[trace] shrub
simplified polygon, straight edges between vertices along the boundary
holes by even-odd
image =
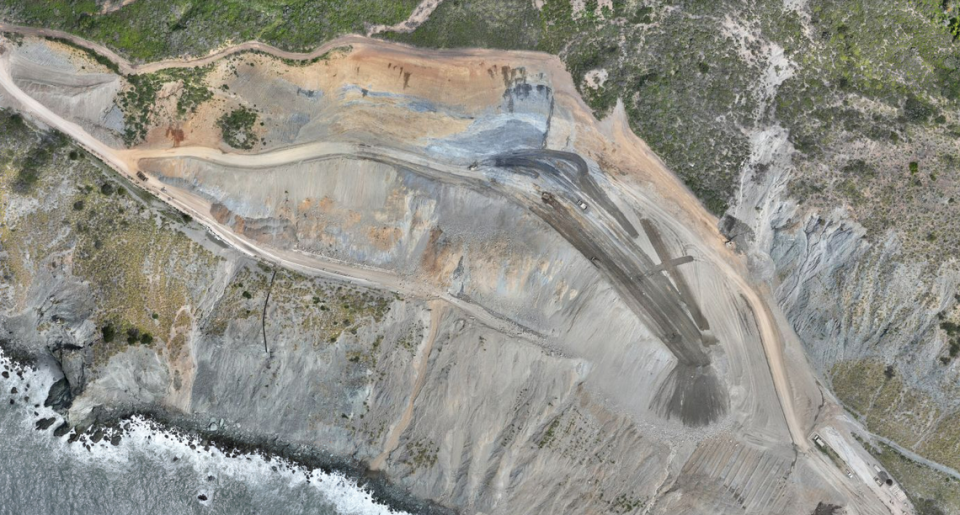
[[[104,342],[109,343],[113,341],[116,334],[116,330],[112,324],[109,323],[105,325],[101,329]]]
[[[256,112],[245,107],[241,107],[223,115],[217,120],[217,125],[221,130],[223,140],[231,147],[242,149],[251,149],[255,146],[257,139],[253,129],[258,117]]]
[[[912,122],[925,122],[935,113],[935,108],[917,97],[911,94],[907,99],[904,105],[904,115],[906,119]]]
[[[137,343],[140,339],[140,333],[139,329],[135,328],[129,328],[127,331],[127,343],[131,345]]]

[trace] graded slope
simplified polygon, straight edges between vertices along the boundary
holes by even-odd
[[[157,393],[185,412],[215,414],[271,434],[371,463],[417,495],[454,507],[489,513],[626,510],[665,513],[716,506],[733,511],[810,513],[819,501],[844,505],[853,513],[886,513],[889,494],[847,477],[807,442],[823,401],[808,368],[767,301],[744,277],[744,266],[715,230],[716,221],[622,124],[622,112],[601,123],[592,118],[557,59],[539,54],[480,51],[424,52],[353,37],[330,44],[344,49],[315,62],[287,63],[265,54],[238,54],[212,62],[213,97],[192,113],[151,119],[146,141],[133,149],[111,148],[76,123],[47,108],[17,83],[19,47],[6,45],[0,60],[0,85],[26,112],[68,134],[139,185],[203,223],[221,239],[245,254],[308,275],[322,275],[400,294],[385,317],[362,329],[344,319],[345,332],[316,334],[278,320],[298,320],[293,294],[257,326],[229,319],[238,308],[216,295],[199,303],[222,306],[225,328],[191,336],[190,392]],[[301,344],[332,343],[330,352],[360,366],[340,393],[351,408],[340,420],[306,399],[336,392],[344,369],[328,363],[317,369],[301,352]],[[97,372],[70,412],[80,421],[124,385],[115,372],[128,352]],[[240,109],[256,112],[253,148],[239,151],[222,142],[218,116]],[[374,342],[375,359],[336,350],[351,343]],[[304,374],[318,379],[305,388],[295,383]],[[294,292],[304,278],[279,283]],[[237,392],[232,377],[251,377]],[[268,279],[232,277],[237,285]],[[264,354],[262,333],[274,335]],[[160,371],[171,366],[160,352]]]

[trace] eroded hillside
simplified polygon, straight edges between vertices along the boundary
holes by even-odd
[[[541,54],[484,51],[429,53],[355,37],[337,40],[307,56],[241,48],[200,62],[136,67],[60,42],[29,37],[4,41],[0,74],[3,104],[63,133],[34,131],[16,115],[4,115],[23,135],[11,139],[5,193],[5,294],[13,301],[3,314],[6,347],[26,356],[52,352],[66,378],[57,405],[81,428],[132,411],[166,412],[171,419],[222,420],[257,437],[274,437],[370,468],[436,507],[488,513],[568,511],[665,513],[709,509],[810,513],[821,503],[861,514],[910,509],[906,500],[871,482],[873,460],[850,435],[858,429],[820,391],[797,343],[786,334],[767,293],[747,280],[745,262],[726,245],[713,219],[629,130],[622,109],[602,123],[595,120],[558,60]],[[820,431],[833,450],[820,454],[809,438]]]

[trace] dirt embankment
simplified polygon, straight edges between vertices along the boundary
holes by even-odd
[[[680,249],[696,251],[697,261],[711,277],[705,290],[710,302],[700,301],[708,318],[734,305],[738,311],[725,320],[711,319],[710,327],[720,333],[719,346],[730,356],[744,357],[743,361],[726,362],[722,379],[739,385],[731,400],[731,414],[761,447],[779,455],[805,450],[811,413],[794,408],[809,401],[811,376],[805,363],[790,361],[784,345],[795,345],[781,335],[781,327],[767,295],[748,280],[742,259],[727,249],[716,228],[716,221],[623,124],[622,108],[610,119],[599,123],[582,102],[558,58],[535,53],[507,53],[479,50],[473,51],[427,52],[353,36],[339,39],[309,54],[292,54],[254,43],[241,44],[197,60],[160,62],[136,67],[128,62],[119,67],[133,74],[168,67],[200,66],[241,51],[258,49],[285,59],[308,59],[323,54],[325,49],[348,44],[366,58],[382,63],[396,82],[385,94],[414,93],[428,98],[457,96],[468,98],[472,108],[499,109],[488,98],[496,85],[485,83],[483,93],[470,97],[471,87],[453,88],[448,84],[468,84],[497,61],[498,70],[534,69],[550,78],[557,105],[546,136],[548,148],[572,149],[601,165],[612,206],[629,205],[662,227]],[[374,156],[399,167],[423,167],[423,173],[444,176],[448,182],[473,188],[481,174],[423,152],[423,141],[409,141],[406,153],[367,141],[361,143],[315,142],[255,155],[241,155],[210,148],[183,146],[171,149],[119,151],[109,148],[74,123],[63,119],[19,89],[10,77],[6,59],[0,57],[0,85],[35,117],[60,130],[162,200],[191,215],[239,251],[292,269],[337,276],[353,282],[437,299],[505,335],[523,334],[521,339],[539,345],[542,339],[525,334],[522,328],[462,296],[419,284],[391,271],[326,260],[305,253],[280,249],[237,233],[211,215],[212,202],[161,183],[156,177],[137,178],[142,158],[197,158],[239,167],[283,165],[318,158],[334,150],[350,154]],[[701,334],[700,326],[691,319],[666,277],[659,276],[650,282],[657,287],[640,287],[636,277],[656,267],[656,263],[637,262],[644,242],[634,242],[628,228],[641,222],[630,210],[610,209],[596,192],[589,197],[601,200],[575,224],[565,218],[571,208],[547,209],[537,190],[544,184],[532,182],[528,173],[511,183],[494,183],[503,176],[489,175],[482,178],[536,211],[559,233],[586,255],[610,256],[604,265],[617,284],[630,285],[633,300],[677,308],[648,316],[646,322],[661,328],[655,336],[669,347],[673,340]],[[655,408],[677,411],[692,409],[698,417],[701,411],[688,397],[713,397],[717,380],[697,369],[680,371],[691,376],[689,389],[671,386],[686,381],[688,377],[668,377],[664,366],[660,377],[600,377],[588,374],[583,383],[588,391],[627,400],[639,381],[657,381],[670,391]],[[615,365],[650,341],[614,349],[611,355],[589,354],[591,366]],[[683,459],[690,455],[691,443],[703,438],[703,434],[676,428],[686,443],[677,444]],[[395,70],[399,62],[405,67],[421,66],[430,72],[422,75],[429,87],[417,84],[419,76],[403,78],[404,69]],[[695,365],[703,365],[703,357],[679,344],[675,353]],[[409,412],[416,413],[420,399],[438,395],[438,390],[426,388],[411,398]],[[841,481],[840,489],[852,499],[859,495],[859,486]],[[386,456],[405,436],[391,434],[382,450]],[[420,356],[415,386],[431,379],[419,379],[431,356]],[[564,179],[573,192],[587,192],[575,176]],[[401,428],[416,424],[416,416],[403,415],[394,427]],[[435,461],[430,449],[421,446],[420,463]],[[550,446],[546,425],[537,436],[541,446]],[[819,461],[805,461],[802,452],[799,459],[817,475]],[[600,212],[619,211],[626,224],[613,214],[608,217]],[[492,441],[491,434],[476,435],[477,441]],[[740,309],[737,299],[743,299],[751,309]],[[662,420],[644,423],[663,429]],[[573,347],[567,350],[588,355],[585,350]],[[763,355],[758,363],[745,358]],[[757,338],[749,325],[755,319]],[[549,412],[547,401],[537,406]],[[609,342],[585,340],[600,346]],[[601,410],[599,403],[589,409]],[[484,351],[469,350],[479,356]],[[382,122],[371,117],[371,124]],[[774,485],[787,484],[776,479]]]

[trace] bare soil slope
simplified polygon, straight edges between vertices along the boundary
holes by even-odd
[[[153,346],[117,351],[100,364],[89,363],[68,416],[77,423],[94,418],[99,406],[160,406],[201,417],[225,418],[262,433],[368,463],[418,496],[470,512],[680,513],[687,512],[811,513],[819,502],[842,505],[851,513],[887,513],[891,499],[898,514],[910,504],[869,482],[843,474],[853,461],[872,464],[836,417],[821,416],[833,401],[824,397],[769,294],[746,279],[744,264],[715,229],[717,222],[626,126],[621,109],[600,123],[583,103],[559,60],[542,54],[484,51],[428,52],[350,36],[327,45],[333,51],[295,57],[261,46],[262,53],[229,52],[203,61],[205,75],[161,81],[153,100],[178,105],[195,79],[211,93],[193,109],[157,111],[145,120],[146,139],[131,149],[94,134],[111,128],[60,105],[81,83],[98,92],[107,77],[91,80],[83,66],[51,71],[37,89],[29,49],[46,42],[4,43],[0,63],[0,99],[68,135],[130,180],[200,222],[229,247],[209,283],[179,303],[193,330],[163,332]],[[46,326],[28,303],[3,314],[21,346],[38,349],[49,344]],[[809,436],[826,423],[852,449],[836,461],[815,449]],[[72,343],[81,348],[103,344],[80,320]],[[26,292],[40,284],[35,277],[14,286]],[[135,80],[118,77],[124,92],[138,87]],[[126,373],[134,362],[142,370],[137,378]],[[269,266],[289,270],[273,276]]]

